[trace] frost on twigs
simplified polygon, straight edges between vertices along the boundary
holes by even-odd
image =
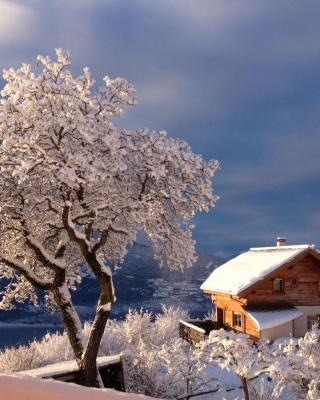
[[[267,341],[262,339],[255,344],[248,335],[241,333],[237,333],[221,329],[211,331],[210,335],[208,340],[199,345],[198,356],[204,362],[209,364],[213,362],[229,372],[235,374],[239,379],[242,385],[245,400],[249,400],[250,396],[250,383],[268,371],[268,367],[271,359],[271,351]]]
[[[217,197],[212,193],[211,178],[218,166],[217,161],[204,162],[201,156],[193,154],[189,146],[183,141],[169,137],[163,132],[151,132],[147,130],[129,131],[120,130],[112,122],[114,116],[119,116],[125,107],[136,103],[134,87],[122,78],[104,77],[104,86],[96,92],[92,91],[94,82],[88,68],[84,68],[83,75],[74,78],[69,68],[70,56],[65,50],[56,49],[57,61],[41,55],[37,58],[40,74],[33,72],[30,65],[24,64],[19,68],[5,70],[3,75],[7,83],[1,93],[0,120],[1,145],[0,152],[1,178],[1,253],[15,257],[40,277],[52,277],[54,273],[43,260],[54,261],[54,255],[59,239],[69,242],[64,257],[69,267],[67,271],[71,279],[83,257],[83,252],[71,238],[72,232],[77,239],[83,239],[89,250],[96,249],[104,261],[120,261],[125,257],[127,246],[135,239],[137,231],[143,231],[152,242],[157,259],[173,268],[189,266],[195,260],[194,243],[191,237],[192,227],[189,221],[199,211],[206,211],[216,203]],[[34,242],[38,241],[45,254],[39,257],[36,250],[25,240],[32,235]],[[68,220],[70,233],[63,222],[64,207],[69,207]],[[56,264],[62,264],[62,260],[56,260]]]
[[[302,398],[310,400],[316,400],[320,398],[320,386],[319,382],[320,378],[320,329],[315,324],[311,330],[306,333],[304,337],[298,340],[291,338],[286,344],[275,349],[274,356],[274,362],[270,368],[270,376],[276,381],[279,388],[279,392],[284,390],[284,388],[290,388],[295,394],[296,398]]]
[[[213,399],[238,399],[243,398],[241,391],[245,380],[248,388],[247,395],[248,400],[272,400],[295,399],[316,400],[320,398],[319,376],[320,372],[320,354],[319,350],[320,330],[315,327],[301,339],[282,338],[281,342],[254,344],[247,335],[223,331],[215,331],[213,335],[198,348],[178,338],[178,326],[181,319],[185,320],[189,318],[183,310],[176,308],[163,308],[163,312],[155,316],[147,311],[130,311],[124,320],[114,321],[110,320],[104,333],[99,351],[100,356],[122,353],[126,391],[147,394],[154,397],[175,399],[198,398],[202,394]],[[18,349],[8,348],[0,352],[0,372],[10,373],[39,367],[57,362],[73,359],[72,351],[65,334],[48,334],[39,342],[34,341],[28,346],[22,346]],[[84,342],[88,340],[92,327],[90,323],[86,323],[83,329]]]
[[[181,140],[172,138],[161,132],[151,132],[146,129],[131,131],[117,128],[113,119],[120,116],[125,108],[136,103],[134,87],[124,79],[105,77],[101,89],[94,91],[95,82],[88,68],[84,68],[82,76],[74,77],[70,69],[70,56],[65,50],[56,49],[56,61],[42,55],[37,58],[38,72],[33,72],[30,65],[24,64],[19,68],[5,70],[3,76],[7,83],[1,93],[0,114],[0,236],[0,258],[2,275],[18,286],[7,285],[5,307],[14,298],[27,299],[31,287],[46,290],[54,302],[67,303],[59,289],[65,282],[72,289],[81,279],[80,266],[86,266],[94,275],[103,289],[98,303],[107,304],[115,302],[111,273],[106,273],[105,264],[121,263],[139,231],[152,242],[155,256],[161,264],[166,264],[171,268],[189,267],[195,261],[195,253],[191,220],[197,212],[210,210],[218,199],[213,193],[211,179],[218,166],[218,161],[205,162],[201,156],[193,154],[188,144]],[[107,318],[97,310],[97,326]],[[75,314],[69,304],[67,320]],[[90,345],[97,342],[96,336]]]

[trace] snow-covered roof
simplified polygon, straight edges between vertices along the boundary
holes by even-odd
[[[256,325],[259,331],[281,325],[285,323],[293,320],[303,315],[303,312],[299,310],[294,307],[287,309],[263,310],[256,310],[254,311],[246,310],[248,315],[249,315]]]
[[[283,265],[289,262],[302,253],[311,248],[314,249],[314,245],[297,245],[295,246],[265,247],[259,248],[251,248],[246,252],[241,254],[214,270],[211,274],[201,286],[201,290],[212,292],[219,292],[237,295]]]
[[[74,372],[79,370],[78,366],[75,360],[70,360],[72,361],[67,361],[53,364],[42,367],[35,369],[23,371],[16,373],[18,375],[24,375],[36,377],[40,377],[44,378],[57,376],[66,374],[67,373]],[[102,367],[108,365],[114,364],[121,361],[121,355],[114,356],[105,356],[97,358],[97,363],[98,367]]]

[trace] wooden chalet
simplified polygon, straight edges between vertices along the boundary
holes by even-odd
[[[287,246],[284,238],[278,238],[276,247],[252,248],[236,257],[214,270],[201,287],[203,291],[211,296],[216,308],[216,324],[247,334],[256,339],[265,337],[271,340],[284,336],[302,337],[314,323],[320,322],[320,253],[311,245]]]

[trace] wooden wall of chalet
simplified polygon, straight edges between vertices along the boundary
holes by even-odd
[[[250,304],[277,303],[291,303],[295,305],[320,305],[320,262],[313,257],[309,255],[300,260],[288,267],[278,272],[273,278],[280,278],[284,279],[284,293],[279,293],[273,292],[272,278],[262,282],[251,291],[247,296],[247,303]]]
[[[224,310],[224,322],[226,326],[231,328],[236,331],[246,333],[254,338],[260,338],[260,334],[253,322],[246,313],[242,306],[246,304],[246,299],[234,299],[227,295],[219,294],[215,294],[214,296],[216,307],[220,308]],[[243,324],[243,328],[233,327],[233,312],[240,313],[242,316]]]

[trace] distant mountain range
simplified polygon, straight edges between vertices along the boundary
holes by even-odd
[[[165,267],[161,269],[153,258],[152,249],[147,245],[135,243],[129,251],[124,263],[121,268],[114,271],[114,283],[116,291],[117,302],[112,307],[111,318],[123,318],[129,309],[147,309],[154,312],[161,311],[162,304],[179,306],[189,311],[192,317],[201,317],[209,312],[212,306],[209,296],[203,295],[199,287],[216,266],[220,265],[227,260],[220,257],[203,253],[198,254],[198,259],[194,266],[184,271],[170,271]],[[51,315],[45,312],[42,304],[39,309],[27,304],[21,305],[19,304],[15,310],[7,311],[0,311],[0,323],[46,324],[60,324],[59,315]],[[85,274],[77,291],[72,293],[74,302],[84,320],[92,319],[99,291],[97,283],[89,274]]]

